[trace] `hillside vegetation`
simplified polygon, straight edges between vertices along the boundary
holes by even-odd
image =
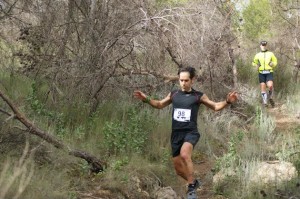
[[[246,5],[244,1],[144,0],[104,1],[94,0],[84,1],[80,0],[46,1],[7,0],[0,2],[0,89],[1,93],[0,104],[0,198],[45,199],[140,198],[157,198],[156,191],[163,187],[171,187],[179,197],[185,196],[186,186],[176,175],[171,160],[170,142],[171,120],[171,106],[158,111],[132,97],[134,89],[139,89],[157,99],[163,98],[173,89],[179,88],[176,78],[178,68],[186,66],[196,67],[198,75],[194,88],[200,90],[216,101],[224,100],[228,92],[234,90],[239,91],[239,101],[217,114],[200,105],[198,121],[201,138],[194,151],[195,173],[205,183],[199,192],[201,198],[228,198],[235,199],[246,198],[300,198],[299,177],[284,183],[261,187],[251,185],[250,179],[258,163],[265,161],[283,161],[292,163],[300,172],[300,86],[299,81],[300,59],[299,30],[299,2],[294,0],[250,0]],[[253,56],[259,51],[260,40],[268,40],[269,49],[278,57],[278,66],[274,71],[275,109],[262,107],[257,74],[252,65]],[[212,183],[213,176],[220,171],[234,171],[235,175],[230,176],[218,185]]]

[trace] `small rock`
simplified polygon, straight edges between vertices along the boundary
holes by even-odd
[[[161,188],[158,188],[158,189],[155,194],[155,198],[158,199],[177,199],[177,195],[175,191],[170,187],[165,187]]]
[[[250,182],[255,183],[269,184],[270,183],[279,183],[285,181],[289,181],[293,178],[297,177],[297,171],[293,164],[289,162],[274,161],[272,162],[268,161],[270,162],[262,162],[257,165],[257,169],[255,169],[255,173],[253,173],[250,179]]]

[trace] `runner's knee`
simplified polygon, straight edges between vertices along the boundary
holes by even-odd
[[[190,153],[186,151],[182,151],[180,154],[180,156],[184,161],[188,161],[191,160],[191,154]]]

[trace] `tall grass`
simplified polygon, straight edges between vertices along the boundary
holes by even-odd
[[[276,126],[275,122],[273,118],[267,114],[265,114],[263,113],[261,108],[259,107],[257,107],[256,117],[255,124],[257,127],[257,134],[260,139],[261,139],[260,142],[263,142],[269,145],[273,143],[276,136],[274,133],[275,128]]]
[[[300,85],[295,85],[295,88],[299,91],[297,92],[295,94],[287,96],[286,101],[286,105],[289,112],[292,116],[296,117],[300,117],[300,96],[299,92],[300,92],[299,89],[300,91]]]
[[[0,79],[1,79],[0,83],[0,87],[3,91],[17,102],[21,102],[31,91],[30,85],[32,81],[25,77],[12,72],[10,73],[2,69],[0,69]]]

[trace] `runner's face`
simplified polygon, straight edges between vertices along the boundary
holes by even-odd
[[[260,45],[261,51],[265,51],[267,48],[266,46]]]
[[[190,80],[190,73],[188,72],[181,72],[179,75],[179,80],[180,86],[182,91],[191,91],[191,89],[193,82],[191,78]]]

